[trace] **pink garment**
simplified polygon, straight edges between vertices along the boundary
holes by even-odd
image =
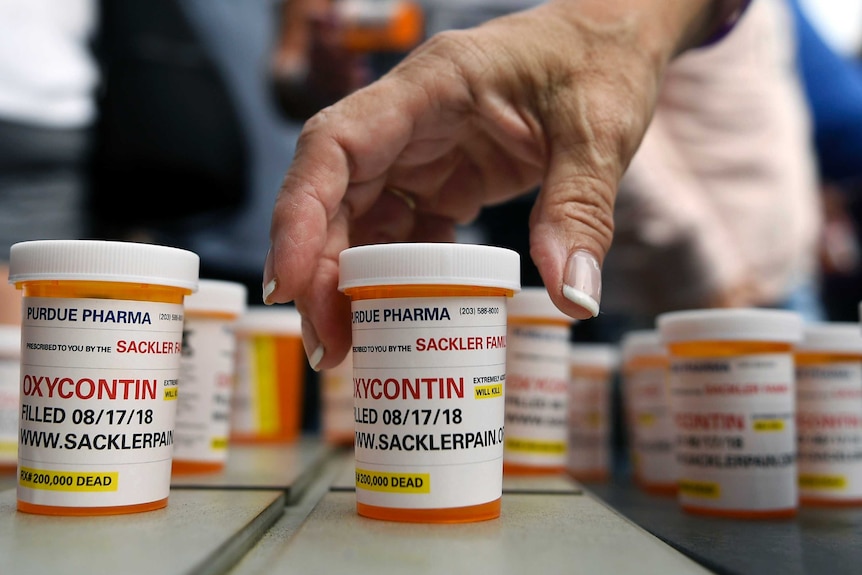
[[[717,296],[745,284],[752,291],[750,305],[767,305],[781,301],[799,282],[816,281],[818,240],[823,223],[809,115],[795,67],[792,21],[783,0],[760,0],[753,2],[732,33],[715,46],[686,53],[669,66],[652,123],[621,184],[615,212],[616,238],[604,265],[602,306],[605,310],[650,315],[673,309],[699,308],[711,305]]]

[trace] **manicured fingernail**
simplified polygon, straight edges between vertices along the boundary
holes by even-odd
[[[272,250],[270,246],[267,252],[264,268],[264,273],[262,293],[263,304],[270,305],[274,302],[269,301],[269,298],[277,287],[277,281],[274,275],[272,256]]]
[[[323,358],[325,351],[323,346],[320,343],[315,349],[313,353],[309,357],[309,363],[314,371],[319,371],[318,367]]]
[[[599,314],[599,304],[601,297],[601,271],[595,257],[587,251],[581,250],[572,253],[567,263],[564,276],[563,295],[567,299],[589,311],[594,318]]]
[[[268,298],[275,290],[277,286],[277,283],[275,279],[273,279],[263,285],[262,297],[264,304],[268,305],[272,305]]]
[[[303,317],[301,325],[303,345],[311,368],[315,371],[319,371],[318,367],[323,358],[325,353],[325,349],[321,343],[315,329],[309,320]]]

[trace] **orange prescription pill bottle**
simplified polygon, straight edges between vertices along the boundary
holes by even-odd
[[[667,385],[669,359],[667,349],[662,343],[657,330],[634,330],[624,334],[620,344],[622,360],[622,402],[634,478],[635,483],[646,492],[673,495],[677,489],[677,477],[674,447],[675,431],[671,414]]]
[[[349,248],[340,254],[340,289],[351,298],[355,431],[355,465],[357,513],[370,518],[407,522],[456,523],[499,518],[502,491],[506,365],[507,299],[520,289],[520,258],[516,251],[490,246],[440,243],[402,243]]]
[[[603,481],[609,479],[611,468],[611,396],[619,362],[619,353],[616,345],[603,343],[584,343],[576,342],[571,344],[569,353],[570,369],[567,404],[568,444],[566,471],[572,478],[582,481]]]
[[[794,344],[802,340],[803,320],[793,311],[737,308],[668,312],[657,317],[658,330],[670,356],[669,395],[676,436],[676,456],[678,467],[678,500],[684,511],[700,514],[741,518],[785,518],[797,515],[798,503],[796,453]]]
[[[424,36],[424,14],[420,4],[411,0],[335,0],[335,11],[343,25],[343,41],[346,48],[355,52],[386,52],[390,51],[405,52],[410,50],[420,43]]]
[[[166,507],[169,493],[182,340],[184,299],[198,287],[199,257],[192,252],[159,245],[90,240],[40,240],[15,244],[11,247],[9,281],[23,291],[21,339],[20,405],[17,495],[19,511],[53,515],[106,515],[146,511]]]
[[[249,307],[237,321],[234,327],[237,339],[236,380],[231,408],[230,441],[237,443],[290,443],[297,440],[301,432],[303,402],[307,360],[302,346],[300,313],[292,306],[273,307],[260,305]]]
[[[236,337],[232,327],[246,309],[247,289],[242,283],[211,279],[200,279],[198,291],[185,299],[185,317],[179,391],[174,439],[173,473],[191,473],[216,472],[224,468],[227,458],[230,421],[230,402],[236,374]]]
[[[796,351],[798,462],[800,501],[803,505],[837,506],[862,504],[862,330],[858,322],[823,322],[806,324],[803,341],[796,346]]]
[[[550,474],[565,471],[567,435],[566,414],[569,374],[569,342],[571,326],[575,320],[562,313],[555,305],[544,287],[525,287],[509,301],[506,355],[506,376],[504,474]]]
[[[324,440],[331,445],[354,446],[353,368],[352,353],[348,353],[343,361],[337,367],[321,370],[321,423]]]
[[[0,473],[15,472],[17,464],[19,394],[20,353],[21,345],[21,331],[19,325],[0,325]]]

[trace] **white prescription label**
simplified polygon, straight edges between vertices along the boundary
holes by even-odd
[[[676,433],[676,456],[679,469],[679,502],[685,506],[708,509],[741,511],[787,510],[797,506],[794,361],[791,354],[775,353],[731,357],[671,358],[669,379],[670,399]]]
[[[499,499],[502,494],[502,476],[506,371],[506,297],[398,298],[353,301],[352,305],[353,327],[353,382],[357,502],[374,506],[410,509],[446,508],[478,505]]]
[[[628,400],[627,413],[628,421],[631,431],[632,453],[636,478],[646,485],[676,485],[677,475],[674,451],[675,430],[673,424],[666,385],[667,369],[660,366],[654,366],[627,371],[625,381],[625,396]]]
[[[610,471],[610,419],[611,371],[598,369],[573,370],[569,384],[568,397],[568,449],[566,469],[575,476],[606,476]]]
[[[567,408],[569,364],[569,326],[519,324],[514,322],[509,325],[507,355],[507,383],[505,407],[506,425],[506,439],[504,453],[504,463],[537,468],[563,468],[566,462],[567,444]]]
[[[230,325],[223,319],[187,315],[183,332],[183,345],[180,375],[180,394],[177,407],[174,449],[174,460],[207,463],[222,463],[226,461],[230,423],[230,405],[234,379],[236,340]]]
[[[839,501],[846,500],[862,500],[862,362],[843,362],[815,365],[801,365],[797,367],[797,399],[798,461],[800,495],[804,498]]]
[[[123,300],[71,298],[24,298],[23,308],[20,398],[18,499],[32,504],[67,507],[97,507],[135,505],[166,499],[169,491],[183,322],[183,305]]]

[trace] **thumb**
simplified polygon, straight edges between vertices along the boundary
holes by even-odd
[[[618,60],[629,64],[610,68],[605,81],[576,83],[554,94],[540,116],[549,142],[547,163],[541,189],[530,216],[530,252],[551,298],[560,310],[576,319],[586,319],[599,315],[602,290],[601,266],[612,242],[614,226],[614,206],[620,180],[644,136],[655,106],[660,73],[645,66],[632,66],[638,59],[619,56]],[[639,73],[637,82],[629,79]]]
[[[552,300],[561,311],[577,320],[598,316],[602,292],[601,265],[611,244],[613,232],[613,208],[618,178],[611,178],[607,181],[582,177],[555,182],[553,177],[546,181],[532,210],[530,222],[530,252]]]

